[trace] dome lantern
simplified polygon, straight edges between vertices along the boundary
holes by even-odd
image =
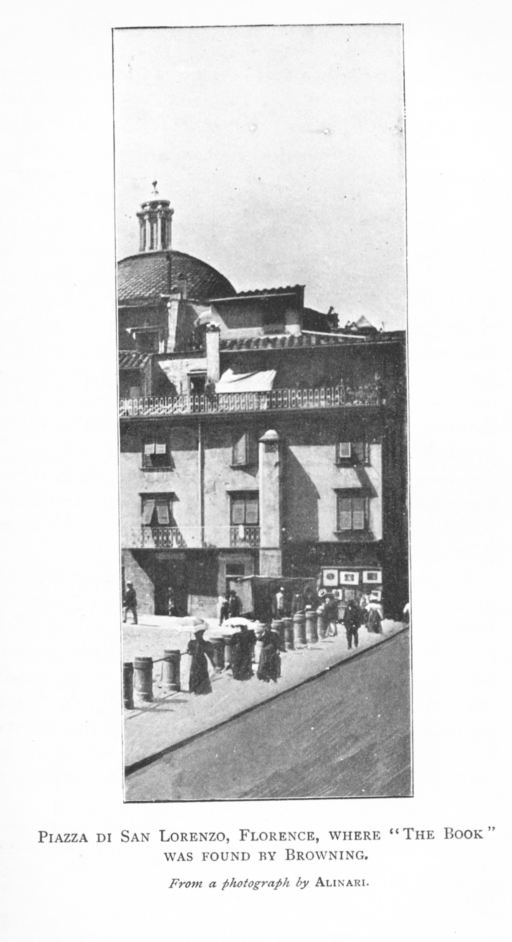
[[[167,250],[171,249],[171,236],[172,218],[174,211],[170,206],[170,201],[160,197],[157,187],[157,181],[153,181],[153,191],[149,199],[141,204],[141,208],[137,215],[139,220],[140,236],[139,252],[146,252]]]

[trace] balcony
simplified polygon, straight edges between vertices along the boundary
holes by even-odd
[[[386,404],[380,384],[369,383],[353,389],[346,386],[289,389],[285,388],[275,389],[269,392],[244,392],[194,395],[187,394],[170,397],[150,397],[135,399],[120,399],[119,414],[121,418],[178,416],[185,415],[222,414],[245,412],[263,412],[315,410],[380,406]]]
[[[194,526],[181,527],[149,526],[142,525],[131,529],[129,535],[121,537],[124,548],[157,549],[196,549],[212,547],[258,548],[260,543],[260,526],[248,525],[202,527]]]

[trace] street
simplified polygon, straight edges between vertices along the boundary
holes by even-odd
[[[401,797],[411,795],[409,639],[409,632],[403,632],[351,661],[339,665],[320,677],[267,703],[182,747],[128,777],[126,783],[126,800],[133,801],[260,799],[323,797]]]

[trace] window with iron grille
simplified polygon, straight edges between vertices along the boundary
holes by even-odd
[[[173,515],[173,495],[165,494],[159,495],[142,495],[142,522],[143,526],[152,527],[172,527],[176,526]]]
[[[257,448],[256,437],[253,432],[245,431],[241,433],[239,431],[233,433],[232,446],[232,460],[231,462],[233,467],[245,467],[257,464]]]
[[[365,465],[369,464],[369,443],[365,441],[352,442],[354,441],[338,441],[336,447],[336,463],[346,465]]]
[[[232,526],[259,526],[259,499],[258,492],[252,491],[250,492],[231,494],[231,505],[230,522]]]
[[[147,470],[151,470],[164,468],[168,469],[171,468],[171,459],[169,441],[168,435],[156,432],[150,436],[146,436],[143,443],[142,460],[142,467]]]
[[[337,495],[337,530],[341,532],[349,532],[364,531],[368,529],[368,498],[359,496],[348,495],[340,491]]]

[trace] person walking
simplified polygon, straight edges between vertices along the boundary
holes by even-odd
[[[286,613],[285,608],[285,599],[284,588],[282,585],[277,592],[274,597],[274,616],[279,619],[285,617]]]
[[[229,616],[229,597],[227,593],[222,599],[220,606],[219,615],[219,624],[221,625]]]
[[[254,631],[248,629],[247,625],[241,625],[239,632],[232,636],[232,649],[231,658],[232,675],[235,680],[249,680],[253,675],[252,661],[254,648],[256,643],[256,636]]]
[[[177,612],[176,609],[176,605],[174,591],[172,587],[173,586],[169,586],[167,590],[168,606],[168,616],[176,616]]]
[[[382,621],[380,613],[376,605],[371,605],[370,603],[366,623],[368,631],[374,633],[382,633]]]
[[[354,642],[354,647],[358,648],[358,631],[361,624],[361,613],[356,601],[354,600],[350,600],[346,607],[343,620],[345,628],[348,648],[352,649],[352,642]]]
[[[123,622],[126,623],[128,611],[131,611],[134,624],[138,624],[137,609],[137,598],[135,589],[134,589],[132,581],[127,581],[126,588],[123,599]]]
[[[327,623],[327,636],[337,636],[338,632],[337,628],[338,612],[338,601],[330,594],[324,598],[324,612]]]
[[[261,638],[262,646],[257,671],[257,678],[265,682],[272,681],[276,683],[281,673],[280,644],[280,639],[277,632],[266,626]]]
[[[229,595],[228,602],[228,609],[229,617],[236,617],[240,616],[241,612],[241,601],[240,599],[234,590],[232,590]]]
[[[197,629],[194,633],[194,639],[190,641],[187,648],[187,652],[191,657],[189,680],[189,691],[195,695],[205,695],[212,692],[211,684],[208,667],[208,657],[211,661],[213,666],[212,652],[210,644],[204,640],[204,633],[205,629]]]

